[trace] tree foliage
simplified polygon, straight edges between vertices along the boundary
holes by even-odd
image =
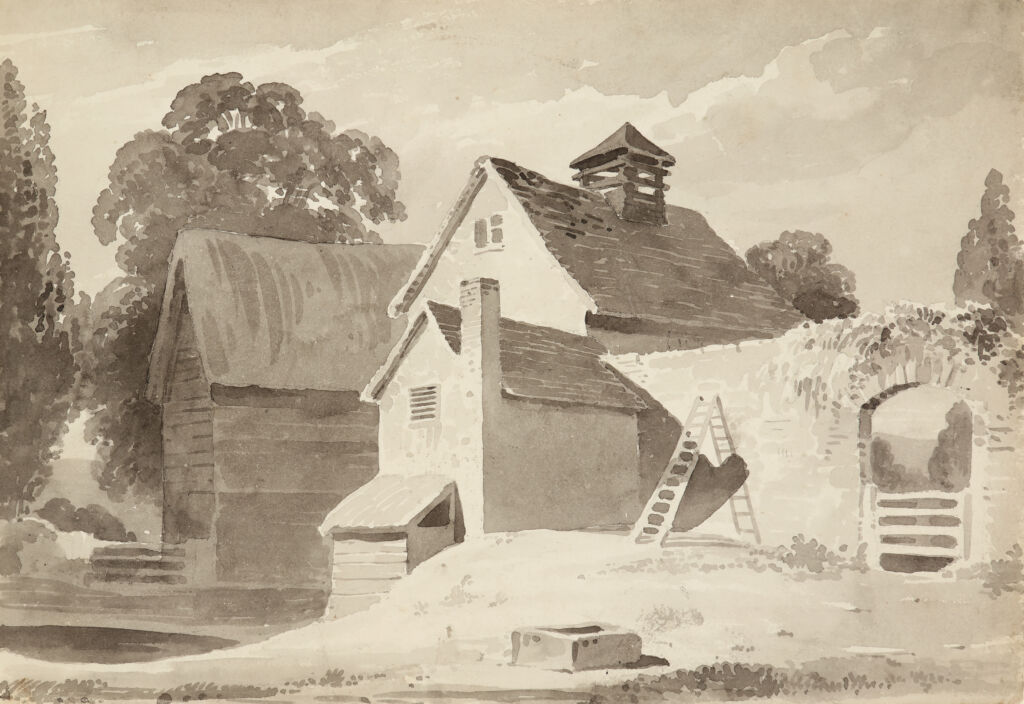
[[[746,261],[753,271],[763,278],[787,301],[803,314],[816,322],[832,318],[845,318],[858,314],[859,303],[854,295],[855,276],[847,267],[831,262],[832,245],[822,234],[799,231],[783,232],[777,240],[763,242],[750,248],[746,253]]]
[[[985,179],[985,190],[980,203],[980,217],[970,220],[967,234],[962,238],[953,285],[957,305],[965,305],[969,302],[990,306],[997,312],[1015,322],[1024,317],[1024,248],[1015,233],[1013,222],[1015,214],[1008,206],[1010,198],[1009,188],[1004,184],[1002,174],[993,168]]]
[[[879,379],[899,378],[907,368],[917,369],[921,378],[928,376],[937,384],[959,377],[974,378],[980,383],[985,375],[1006,389],[1008,406],[1015,409],[1024,391],[1024,337],[990,308],[950,309],[899,303],[880,313],[867,313],[852,319],[826,321],[820,325],[807,325],[788,332],[781,340],[780,353],[760,371],[761,380],[777,379],[786,381],[787,396],[803,399],[808,408],[818,412],[863,400]]]
[[[973,414],[966,402],[958,401],[946,414],[946,427],[939,432],[936,446],[928,462],[928,476],[936,488],[946,491],[960,491],[967,488],[970,480],[973,436]]]
[[[888,492],[898,492],[920,487],[912,487],[913,478],[909,477],[906,466],[897,462],[893,451],[891,442],[885,438],[876,437],[872,439],[870,446],[870,464],[873,482],[880,490]]]
[[[254,86],[237,73],[209,75],[179,91],[162,122],[163,129],[142,131],[118,151],[109,172],[109,186],[102,191],[93,212],[93,228],[100,242],[117,245],[116,262],[124,274],[104,295],[110,302],[96,315],[90,347],[90,408],[94,413],[86,429],[91,440],[99,445],[103,464],[99,482],[116,498],[130,488],[149,494],[160,485],[160,410],[144,399],[148,356],[155,333],[169,257],[177,232],[184,227],[206,227],[318,243],[380,241],[372,226],[404,219],[404,207],[397,198],[399,167],[397,155],[378,138],[353,130],[338,132],[333,122],[303,108],[303,98],[295,88],[278,82]]]
[[[65,305],[71,300],[73,281],[67,256],[62,254],[55,235],[58,213],[54,197],[57,179],[54,156],[50,148],[46,113],[33,104],[29,109],[16,67],[8,59],[0,63],[0,515],[24,514],[27,504],[36,498],[51,473],[50,464],[55,457],[54,447],[65,433],[76,377],[76,365],[71,335],[65,325]]]

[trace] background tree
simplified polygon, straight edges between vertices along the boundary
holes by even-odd
[[[763,242],[750,248],[745,254],[748,265],[799,311],[816,322],[831,318],[844,318],[858,314],[859,304],[854,294],[855,280],[854,273],[844,266],[830,262],[833,247],[823,235],[802,231],[786,232],[781,234],[777,240]]]
[[[1019,323],[1024,311],[1024,248],[1015,233],[1013,222],[1015,214],[1008,206],[1010,195],[1009,189],[1003,182],[1002,174],[993,168],[985,179],[985,191],[981,199],[979,217],[970,221],[968,231],[961,241],[961,250],[958,255],[953,287],[957,305],[963,305],[972,302],[990,306],[998,313]]]
[[[186,226],[209,227],[311,242],[379,242],[371,226],[404,219],[404,207],[398,200],[399,164],[397,155],[378,138],[353,130],[338,133],[333,123],[302,108],[302,95],[291,86],[274,82],[253,87],[237,73],[210,75],[178,92],[162,122],[164,129],[141,132],[119,150],[109,172],[110,185],[99,196],[93,217],[94,234],[105,244],[117,243],[116,262],[124,274],[97,297],[90,348],[88,407],[95,413],[86,426],[89,439],[99,446],[102,461],[99,482],[115,498],[131,488],[145,494],[158,488],[160,476],[159,410],[144,398],[147,358],[155,333],[169,256],[178,230]]]
[[[959,401],[945,414],[946,426],[939,432],[936,446],[928,461],[928,475],[935,488],[945,491],[961,491],[969,485],[971,470],[973,431],[973,414],[965,401]]]
[[[49,146],[49,129],[45,113],[34,104],[29,110],[16,67],[8,59],[0,63],[0,516],[21,515],[40,492],[51,473],[50,464],[56,455],[54,448],[65,432],[77,374],[71,337],[64,325],[64,306],[72,297],[73,280],[67,255],[61,253],[54,231],[59,216],[54,196],[57,179],[54,156]]]

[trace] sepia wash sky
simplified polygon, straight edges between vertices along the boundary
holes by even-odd
[[[31,99],[47,110],[59,172],[60,244],[71,252],[79,289],[95,293],[117,275],[111,247],[102,247],[91,232],[90,215],[117,149],[140,130],[157,128],[177,90],[209,73],[239,71],[252,83],[287,82],[302,91],[306,105],[339,125],[376,134],[399,154],[408,220],[379,230],[388,242],[428,242],[480,155],[503,156],[560,181],[570,182],[569,161],[628,121],[676,157],[668,201],[700,211],[741,254],[751,245],[794,228],[820,232],[833,242],[836,260],[855,270],[858,296],[869,311],[897,299],[947,303],[961,236],[978,212],[985,176],[992,167],[1004,172],[1019,214],[1023,204],[1021,3],[966,0],[943,2],[734,2],[727,0],[672,2],[444,2],[210,1],[165,2],[0,0],[0,58],[12,58]]]

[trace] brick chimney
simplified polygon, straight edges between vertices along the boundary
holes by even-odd
[[[667,224],[664,193],[669,188],[663,181],[676,161],[673,157],[645,137],[629,121],[597,146],[575,159],[569,166],[578,171],[573,177],[583,188],[601,194],[621,219],[633,222],[660,225]]]
[[[465,416],[457,431],[465,434],[457,449],[463,459],[456,470],[467,535],[476,535],[484,531],[484,501],[483,486],[493,457],[498,407],[500,403],[501,373],[499,342],[500,301],[498,281],[487,278],[474,278],[460,283],[461,337],[460,356],[463,366]]]
[[[484,387],[498,387],[500,371],[500,355],[498,346],[499,336],[500,305],[499,284],[497,280],[486,278],[474,278],[460,283],[461,335],[461,354],[472,374],[481,373]]]

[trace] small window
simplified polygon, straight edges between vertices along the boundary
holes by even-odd
[[[474,229],[474,240],[476,248],[480,250],[500,249],[503,245],[503,233],[502,226],[503,220],[501,214],[494,214],[488,219],[479,219],[475,222]]]
[[[438,397],[439,387],[436,385],[431,385],[413,388],[410,392],[410,421],[414,423],[416,422],[433,420],[437,418],[438,408]]]

